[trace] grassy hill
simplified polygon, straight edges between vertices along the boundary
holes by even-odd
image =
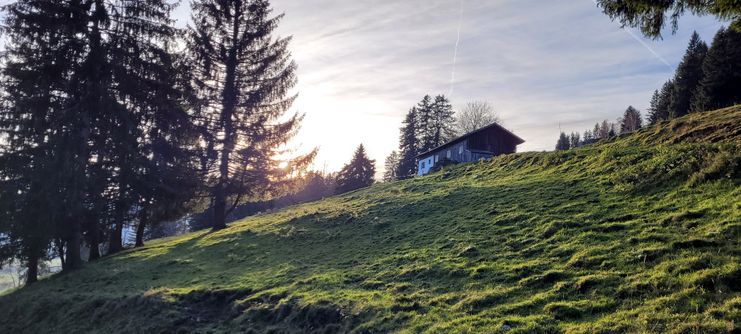
[[[741,106],[708,113],[692,115],[607,142],[566,152],[524,153],[451,168],[427,177],[386,184],[265,215],[245,219],[218,233],[198,233],[162,241],[90,264],[77,273],[55,276],[36,285],[0,296],[0,324],[7,333],[76,333],[93,332],[116,333],[242,332],[253,333],[497,333],[612,333],[635,332],[676,333],[739,333],[741,323]]]

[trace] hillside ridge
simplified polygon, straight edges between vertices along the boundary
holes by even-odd
[[[57,333],[207,333],[230,332],[265,333],[618,333],[629,332],[696,333],[732,333],[741,329],[741,105],[706,113],[692,114],[601,143],[567,151],[520,153],[445,169],[426,177],[376,185],[370,188],[245,219],[215,233],[201,232],[157,241],[90,264],[78,272],[56,275],[35,285],[0,295],[0,323],[8,333],[52,332]]]

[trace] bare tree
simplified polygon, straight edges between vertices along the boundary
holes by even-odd
[[[484,101],[475,101],[467,103],[458,113],[457,116],[458,131],[462,134],[477,130],[493,123],[501,124],[501,119],[495,111],[491,103]]]

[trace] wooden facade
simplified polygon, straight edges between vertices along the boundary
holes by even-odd
[[[524,143],[524,140],[499,125],[495,123],[478,130],[468,133],[418,156],[418,175],[421,176],[428,174],[437,166],[443,163],[460,163],[477,161],[505,154],[515,153],[517,145]]]

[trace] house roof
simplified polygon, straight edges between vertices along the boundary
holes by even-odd
[[[493,123],[491,124],[473,131],[467,133],[449,141],[439,146],[418,155],[417,154],[417,158],[423,156],[439,150],[456,143],[466,138],[478,133],[493,129],[501,130],[505,135],[509,135],[516,143],[517,146],[525,142],[523,139],[513,133],[497,123]]]

